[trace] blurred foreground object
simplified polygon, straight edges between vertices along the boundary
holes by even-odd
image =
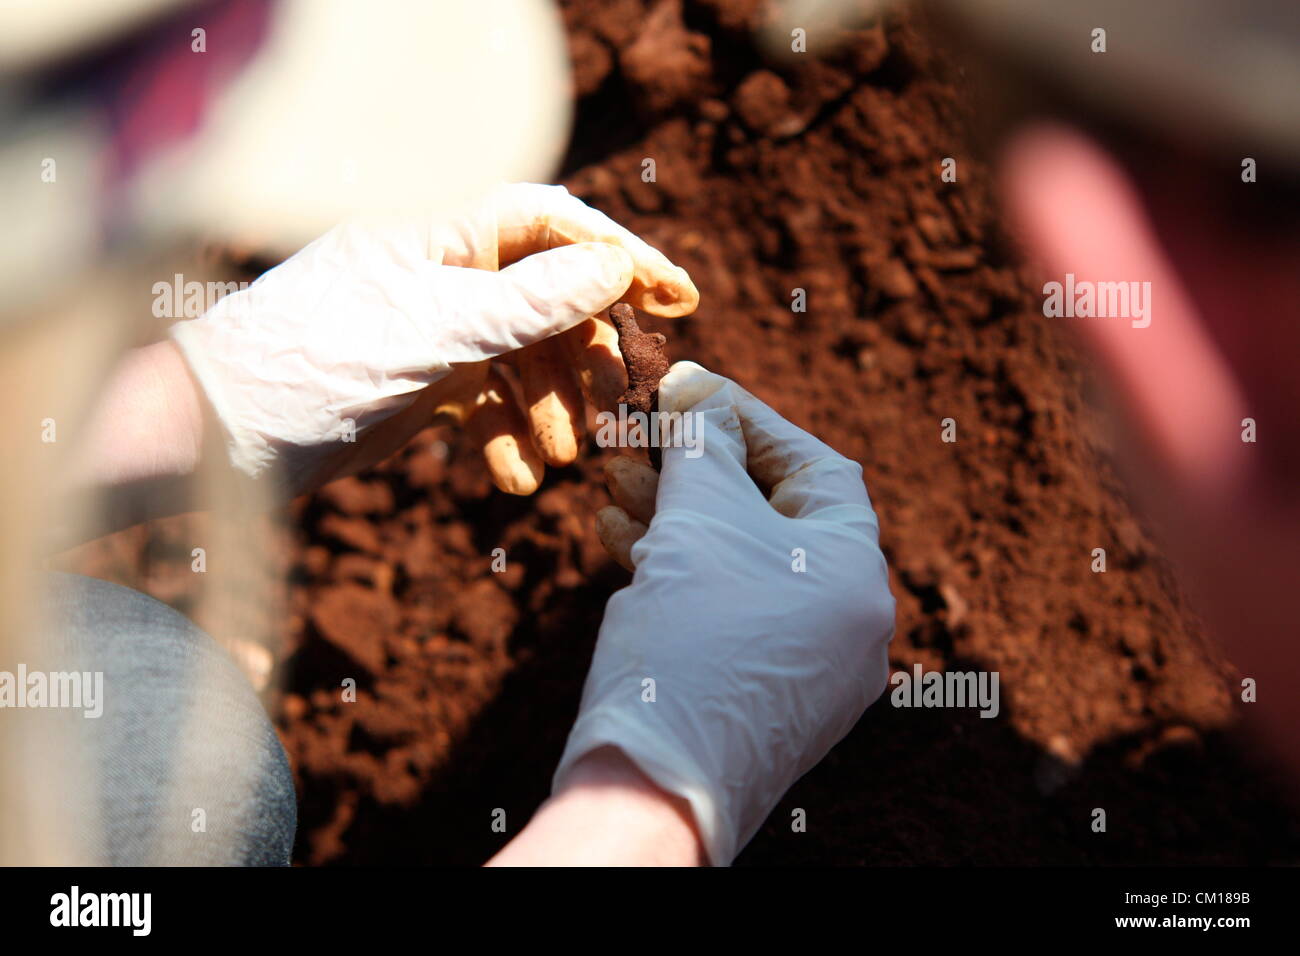
[[[549,178],[565,144],[570,116],[567,51],[559,19],[550,0],[484,0],[479,3],[323,0],[73,0],[60,4],[0,3],[0,203],[7,225],[0,233],[0,394],[10,407],[0,431],[9,459],[0,496],[5,537],[0,553],[0,670],[35,659],[52,631],[41,613],[44,555],[90,533],[106,501],[70,489],[87,417],[123,349],[157,335],[152,286],[181,272],[201,278],[194,253],[201,243],[216,241],[284,257],[357,212],[455,215],[500,181]],[[91,862],[63,834],[51,792],[79,799],[89,820],[98,795],[78,723],[44,721],[45,711],[25,711],[23,719],[2,722],[0,746],[10,756],[0,777],[0,852],[5,863]],[[255,600],[236,578],[248,549],[257,547],[235,522],[217,522],[203,544],[214,557],[201,598],[240,634],[258,634]],[[219,511],[245,499],[226,468],[206,468],[190,478],[183,496]]]
[[[1242,144],[1300,164],[1300,6],[1290,0],[1143,0],[1082,0],[920,0],[931,24],[947,33],[956,48],[967,48],[1005,79],[1008,72],[1023,71],[1034,79],[1010,95],[1025,96],[1042,84],[1100,114],[1213,145]],[[886,13],[898,0],[785,0],[773,4],[763,26],[764,41],[775,54],[790,55],[794,29],[805,32],[808,55],[822,55],[855,38],[850,30]]]
[[[475,4],[384,0],[360,5],[343,0],[233,0],[164,4],[99,2],[96,17],[66,19],[29,4],[0,6],[0,78],[7,90],[0,104],[5,130],[0,152],[0,199],[46,231],[67,232],[33,248],[29,232],[11,228],[0,243],[0,299],[31,280],[30,267],[43,265],[50,282],[68,281],[65,255],[80,248],[79,263],[94,257],[85,235],[125,243],[156,243],[196,236],[257,247],[283,258],[357,211],[379,214],[422,209],[445,214],[467,207],[496,183],[548,178],[565,145],[570,117],[567,55],[561,25],[549,0],[487,0]],[[58,180],[41,180],[46,158],[57,161]],[[31,49],[11,38],[35,36]]]

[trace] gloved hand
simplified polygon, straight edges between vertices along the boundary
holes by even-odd
[[[576,761],[602,746],[616,746],[661,788],[688,800],[711,863],[729,865],[789,787],[845,735],[886,686],[895,612],[874,514],[857,465],[793,425],[735,384],[692,363],[678,362],[660,384],[660,411],[693,413],[701,429],[702,455],[683,447],[664,447],[653,515],[641,514],[649,529],[630,548],[634,581],[609,601],[576,722],[555,775],[557,791]],[[645,502],[643,481],[616,501]],[[634,528],[635,518],[620,510],[622,528]]]
[[[437,418],[461,423],[482,408],[481,438],[496,482],[507,491],[530,494],[541,480],[544,459],[558,465],[574,460],[583,421],[580,382],[601,402],[626,371],[596,314],[622,297],[657,316],[678,316],[694,311],[699,296],[687,275],[650,246],[559,187],[519,184],[499,189],[473,214],[449,223],[407,222],[382,226],[355,224],[339,226],[198,319],[175,324],[171,333],[226,432],[230,460],[239,471],[256,478],[279,466],[292,494],[380,461]],[[516,407],[511,386],[487,361],[513,352],[528,414]]]

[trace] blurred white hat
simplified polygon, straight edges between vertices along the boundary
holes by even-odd
[[[290,252],[350,213],[455,208],[497,182],[550,177],[564,149],[570,120],[569,66],[562,26],[551,0],[63,0],[59,3],[0,3],[0,117],[6,130],[0,146],[0,192],[10,221],[0,253],[0,295],[53,261],[68,275],[79,259],[94,257],[105,234],[145,243],[193,232]],[[57,162],[57,182],[42,178],[48,158]]]

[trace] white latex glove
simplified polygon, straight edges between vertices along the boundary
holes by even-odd
[[[483,361],[525,347],[576,326],[622,297],[669,316],[691,312],[699,298],[685,273],[644,242],[559,187],[521,184],[498,189],[474,214],[453,222],[339,226],[266,274],[244,291],[228,296],[200,318],[175,324],[171,333],[226,432],[231,463],[255,479],[280,465],[290,491],[300,491],[379,459],[430,421],[432,407],[393,428],[393,416],[413,406],[417,393],[456,370],[478,368],[461,403],[472,409],[487,371]],[[376,430],[381,433],[380,450],[366,455],[362,447]]]
[[[636,568],[632,584],[610,598],[577,718],[555,776],[557,791],[574,762],[604,745],[616,746],[662,789],[688,799],[711,863],[727,866],[758,829],[787,789],[845,735],[886,686],[895,612],[875,517],[857,465],[785,420],[737,385],[692,363],[678,362],[660,384],[660,411],[699,415],[704,454],[692,460],[684,448],[664,448],[655,512],[645,536],[630,549]],[[654,680],[654,702],[643,700],[647,679]],[[794,570],[801,552],[807,570]]]

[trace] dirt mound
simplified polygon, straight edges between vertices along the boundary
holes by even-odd
[[[898,710],[882,699],[839,747],[786,797],[740,863],[1073,863],[1296,861],[1300,837],[1264,771],[1239,757],[1232,669],[1208,646],[1153,545],[1123,502],[1083,369],[1001,236],[984,166],[961,147],[961,95],[914,27],[898,17],[858,33],[836,59],[765,63],[749,38],[756,2],[574,0],[564,4],[581,100],[564,180],[572,191],[641,234],[689,270],[703,297],[697,317],[646,324],[669,335],[673,352],[734,378],[797,423],[864,465],[899,606],[894,666],[994,670],[1001,674],[1002,714],[986,721],[971,711]],[[430,430],[385,465],[297,503],[291,515],[287,679],[279,723],[301,788],[300,862],[482,862],[510,836],[492,832],[493,809],[503,808],[513,834],[544,797],[573,715],[605,601],[628,577],[601,552],[591,524],[607,501],[598,472],[606,452],[589,446],[573,468],[552,469],[535,499],[496,494],[475,451],[456,433]],[[1092,808],[1107,809],[1109,832],[1090,832]],[[357,703],[340,700],[342,678],[357,679]],[[940,181],[943,158],[956,159],[957,183]],[[790,831],[794,807],[807,811],[807,833]],[[1107,572],[1092,572],[1093,548],[1106,549]],[[944,418],[956,423],[956,442],[941,440]],[[493,572],[494,549],[503,549],[506,571]],[[655,182],[643,182],[644,160],[654,159]]]

